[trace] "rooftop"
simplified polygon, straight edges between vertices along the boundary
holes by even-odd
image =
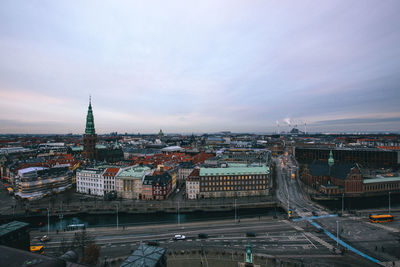
[[[212,175],[210,176],[221,175],[244,175],[265,174],[269,174],[270,170],[267,166],[263,166],[259,167],[237,167],[217,168],[200,168],[200,176],[205,176]]]
[[[119,178],[137,178],[135,179],[141,178],[152,169],[146,166],[131,166],[133,167],[129,167],[122,170],[121,171],[116,177]]]
[[[28,226],[29,224],[24,222],[16,221],[12,221],[12,222],[0,225],[0,236],[3,236],[8,234],[9,233],[24,227]]]
[[[383,177],[385,178],[380,178],[364,179],[363,182],[365,184],[375,183],[390,182],[395,182],[400,181],[400,177]]]
[[[131,254],[120,266],[121,267],[151,267],[158,266],[157,264],[163,256],[165,252],[165,249],[161,247],[152,246],[144,245],[146,244],[141,244],[138,249]]]
[[[342,179],[343,180],[345,180],[353,167],[356,167],[356,164],[344,163],[337,163],[335,164],[330,168],[327,162],[319,161],[315,161],[307,167],[309,168],[309,169],[312,176],[329,176]]]

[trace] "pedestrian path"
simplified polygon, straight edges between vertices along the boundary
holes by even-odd
[[[336,214],[325,214],[327,215],[315,216],[305,217],[293,219],[293,220],[291,221],[296,222],[307,220],[309,221],[312,220],[326,218],[335,217],[339,216]]]
[[[307,232],[303,234],[307,235],[306,236],[314,240],[319,243],[323,246],[329,249],[329,250],[333,250],[334,247],[325,241],[318,237],[312,234],[312,233]]]
[[[378,264],[382,264],[382,262],[354,248],[348,244],[334,236],[334,235],[322,227],[318,224],[312,221],[309,222],[317,228],[321,228],[326,235],[342,246],[355,253],[373,262]]]

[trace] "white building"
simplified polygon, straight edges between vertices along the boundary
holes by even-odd
[[[111,168],[107,168],[102,175],[103,175],[104,179],[104,190],[106,193],[110,193],[111,192],[116,191],[115,184],[115,178],[121,170],[121,168],[113,167],[109,167]]]
[[[200,190],[200,184],[199,173],[199,169],[194,169],[191,174],[187,177],[185,182],[186,184],[186,194],[188,199],[197,199],[199,198]]]
[[[76,180],[77,192],[92,195],[100,196],[104,196],[104,184],[103,169],[86,169],[80,171],[76,173]]]

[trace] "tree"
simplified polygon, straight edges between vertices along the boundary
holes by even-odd
[[[94,243],[92,243],[88,245],[84,252],[84,255],[82,261],[83,263],[92,264],[97,264],[100,253],[100,247]]]
[[[85,248],[89,246],[90,244],[94,243],[94,238],[85,230],[87,229],[83,229],[82,231],[75,233],[75,235],[72,244],[72,248],[77,249],[81,254],[83,257]]]

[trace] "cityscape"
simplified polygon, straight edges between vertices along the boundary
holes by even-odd
[[[394,1],[381,2],[369,0],[362,3],[337,1],[262,2],[231,1],[191,3],[180,1],[161,3],[117,2],[79,3],[42,1],[19,3],[5,0],[0,11],[0,163],[0,266],[138,267],[193,266],[260,266],[400,266],[400,118],[398,80],[400,66],[399,3]]]

